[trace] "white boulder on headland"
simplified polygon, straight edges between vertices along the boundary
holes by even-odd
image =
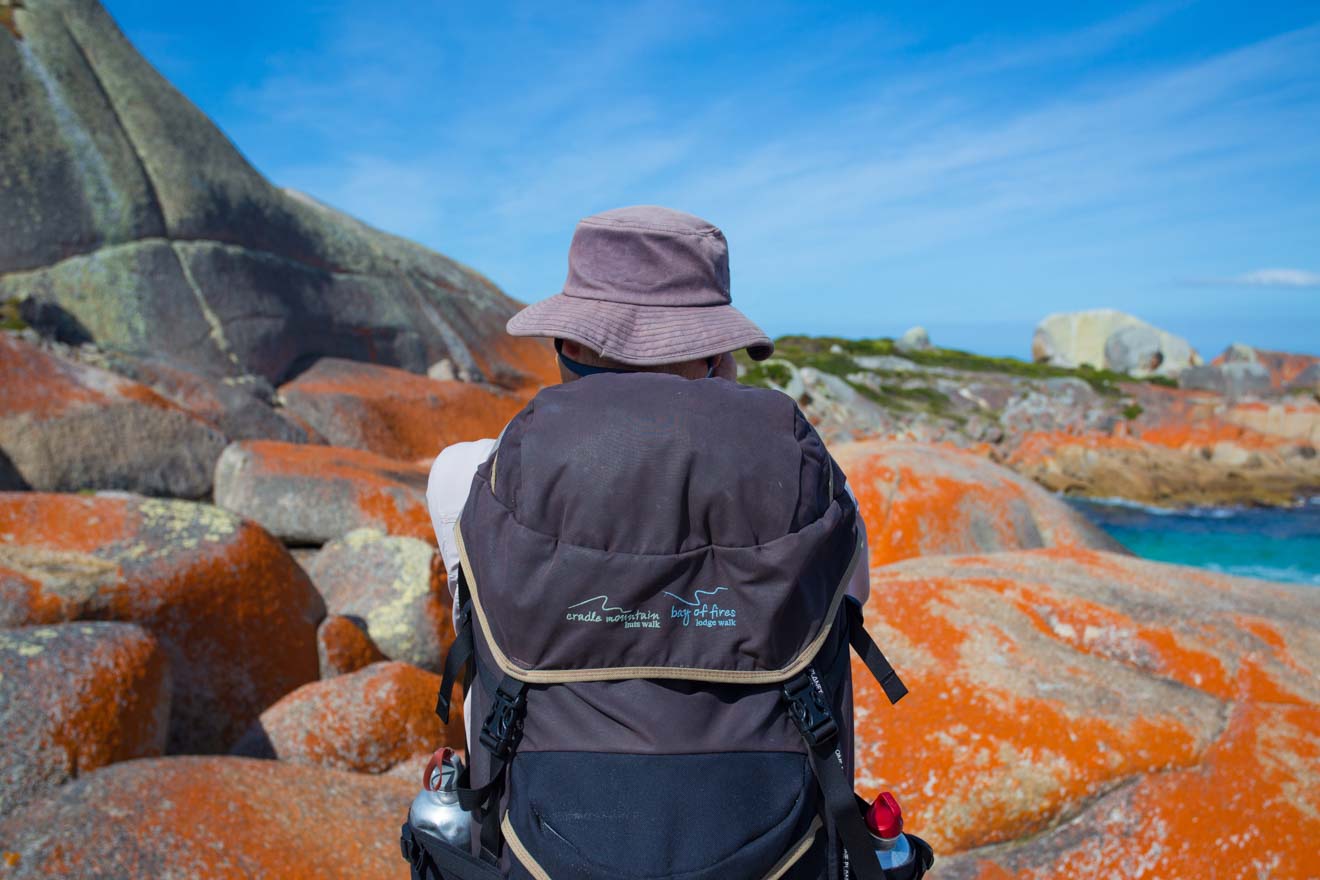
[[[922,326],[915,326],[905,331],[895,344],[896,348],[901,352],[922,351],[931,349],[932,345],[929,334],[926,328]]]
[[[1033,361],[1072,368],[1085,365],[1140,376],[1156,375],[1175,376],[1188,368],[1202,364],[1202,358],[1186,339],[1167,332],[1129,314],[1110,309],[1099,309],[1079,312],[1050,314],[1037,325],[1032,342]]]

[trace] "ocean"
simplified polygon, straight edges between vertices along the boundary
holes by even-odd
[[[1200,567],[1228,574],[1320,586],[1320,498],[1292,508],[1220,507],[1171,510],[1143,506],[1131,502],[1067,499],[1076,507],[1134,553],[1150,559]]]

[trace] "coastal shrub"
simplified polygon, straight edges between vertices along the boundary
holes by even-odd
[[[21,316],[18,300],[0,301],[0,329],[12,331],[20,331],[27,328],[27,324]]]
[[[1122,414],[1125,419],[1130,421],[1138,418],[1144,412],[1144,408],[1135,402],[1129,404],[1122,409]]]

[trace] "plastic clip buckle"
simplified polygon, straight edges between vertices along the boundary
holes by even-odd
[[[802,679],[785,684],[782,691],[788,706],[790,716],[807,742],[813,747],[825,745],[833,741],[838,736],[838,727],[831,710],[826,704],[811,678],[805,675]]]
[[[497,688],[494,694],[494,702],[482,728],[479,740],[491,753],[495,757],[505,761],[511,758],[522,737],[523,729],[523,717],[526,701],[525,693],[520,692],[515,696],[508,695],[502,688]]]

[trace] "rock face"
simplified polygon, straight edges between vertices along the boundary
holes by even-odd
[[[275,389],[261,377],[249,376],[241,380],[212,378],[174,366],[164,361],[111,352],[101,354],[107,366],[115,372],[141,383],[218,430],[230,440],[265,439],[289,442],[307,442],[309,438],[306,430],[289,418],[289,414],[275,406]]]
[[[1123,876],[1203,877],[1210,857],[1219,876],[1257,876],[1254,864],[1273,877],[1314,877],[1316,836],[1320,831],[1316,762],[1320,716],[1320,645],[1315,629],[1320,597],[1314,589],[1223,576],[1100,552],[1058,548],[1047,550],[911,560],[874,570],[868,627],[902,674],[912,693],[892,709],[863,668],[855,668],[860,787],[868,794],[889,786],[904,804],[909,827],[947,854],[993,844],[1006,846],[942,861],[940,877],[1108,877],[1125,865]],[[1232,829],[1215,818],[1232,816]]]
[[[832,453],[844,471],[867,520],[871,565],[880,565],[917,556],[987,552],[1061,546],[1122,550],[1116,543],[1069,506],[1024,478],[975,454],[947,447],[894,441],[873,441],[835,446]]]
[[[376,663],[354,673],[303,686],[263,713],[255,725],[235,747],[234,754],[367,773],[382,773],[420,754],[428,754],[443,745],[464,746],[460,701],[456,715],[452,715],[448,734],[434,710],[441,677],[401,662]]]
[[[226,442],[224,434],[142,385],[98,369],[57,356],[7,333],[0,336],[0,451],[22,485],[44,491],[75,491],[85,489],[118,489],[194,499],[210,492],[213,467]],[[0,32],[0,42],[9,39]]]
[[[1306,387],[1306,380],[1301,378],[1309,371],[1314,373],[1320,370],[1320,357],[1315,356],[1257,349],[1240,343],[1236,343],[1228,348],[1211,362],[1213,366],[1225,366],[1236,363],[1258,365],[1266,370],[1273,388],[1282,389],[1297,387]]]
[[[1113,310],[1103,309],[1072,313],[1055,313],[1043,319],[1036,329],[1032,345],[1033,358],[1038,362],[1067,367],[1087,365],[1141,376],[1152,374],[1171,376],[1202,362],[1200,357],[1185,339],[1166,332],[1130,315]]]
[[[150,877],[165,880],[202,877],[304,877],[395,880],[406,871],[397,839],[417,782],[240,758],[175,757],[115,764],[69,785],[0,822],[4,877]]]
[[[434,530],[426,507],[425,494],[429,466],[380,457],[370,452],[336,447],[258,441],[233,444],[224,451],[216,465],[215,498],[217,505],[251,519],[289,543],[319,545],[342,536],[355,529],[373,527],[391,534],[409,536],[435,543]]]
[[[163,358],[215,377],[255,374],[277,384],[318,355],[388,363],[418,373],[446,358],[464,375],[512,388],[553,379],[553,359],[544,341],[506,338],[502,328],[517,306],[482,275],[422,247],[378,231],[306,197],[277,189],[258,174],[217,128],[138,54],[95,0],[26,0],[5,10],[9,26],[0,30],[0,80],[8,86],[0,109],[0,167],[23,170],[0,178],[0,300],[21,298],[30,324],[69,341],[93,340],[103,347]]]
[[[162,754],[166,740],[171,691],[166,659],[155,640],[139,627],[129,624],[98,622],[0,630],[0,730],[4,731],[5,746],[0,751],[0,816],[14,812],[49,789],[110,763]]]
[[[1260,396],[1269,393],[1273,388],[1270,371],[1264,365],[1254,362],[1231,361],[1220,365],[1204,365],[1190,368],[1178,376],[1179,387],[1198,390],[1207,390],[1222,394],[1231,400]]]
[[[932,346],[929,334],[925,327],[916,326],[905,331],[895,344],[899,350],[905,352],[929,350]]]
[[[435,672],[442,672],[444,655],[453,640],[452,605],[442,561],[434,545],[409,537],[391,537],[373,529],[360,529],[326,545],[307,566],[307,571],[326,602],[328,612],[363,622],[370,639],[386,656]]]
[[[103,619],[137,623],[155,637],[168,657],[174,686],[167,745],[171,752],[214,752],[227,750],[264,708],[318,674],[315,629],[325,610],[311,583],[279,542],[255,524],[208,505],[132,497],[53,495],[26,492],[0,494],[0,566],[21,575],[21,579],[0,577],[0,607],[10,606],[10,590],[37,620]],[[10,625],[30,622],[10,617]]]
[[[444,447],[457,442],[497,436],[509,419],[521,409],[525,401],[517,395],[466,382],[439,381],[394,368],[325,357],[279,390],[286,410],[331,445],[365,450],[391,458],[413,461],[423,459],[429,463]]]
[[[365,622],[360,623],[350,618],[331,614],[318,626],[317,641],[321,678],[326,679],[354,672],[371,664],[388,659],[371,640],[365,629]]]

